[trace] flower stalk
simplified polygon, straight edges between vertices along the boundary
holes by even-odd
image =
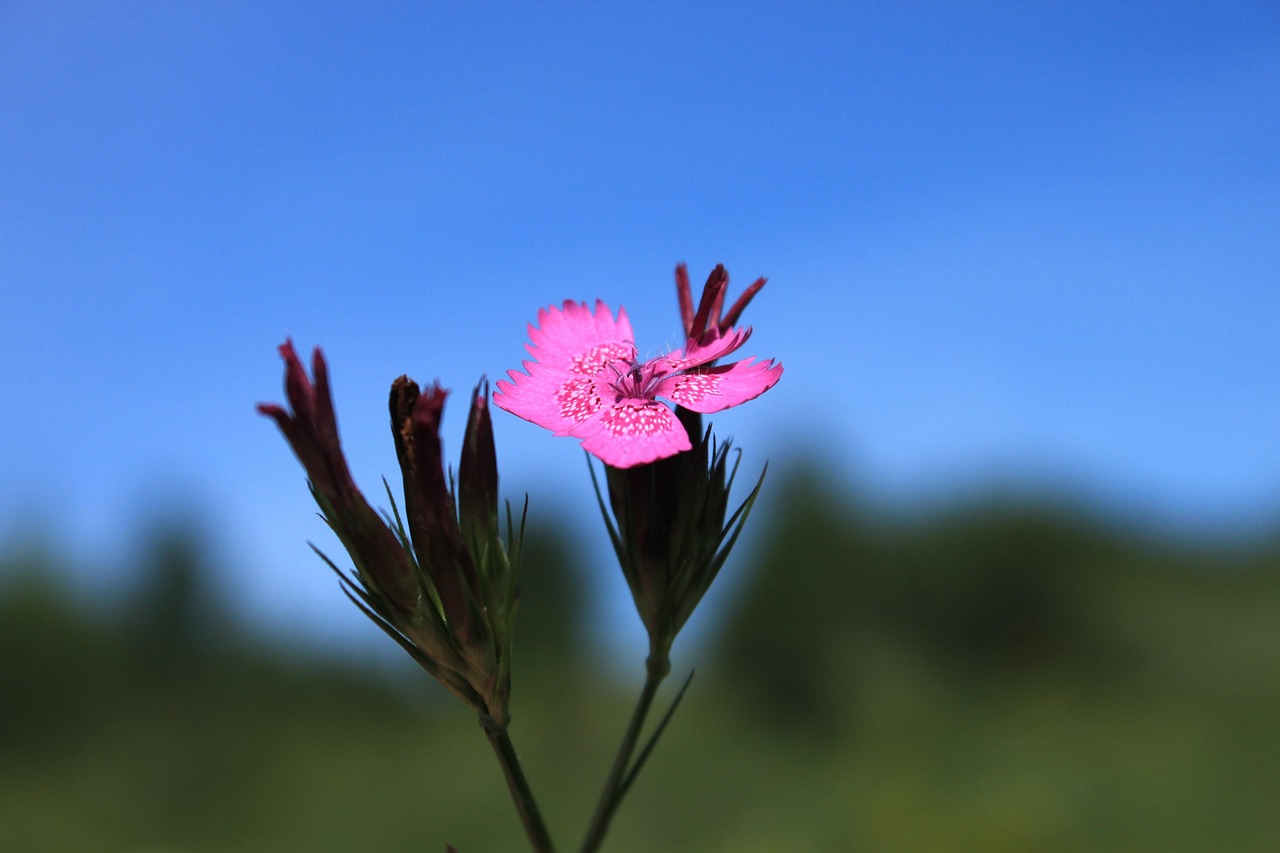
[[[664,655],[656,659],[652,652],[646,662],[646,678],[630,720],[603,787],[592,819],[580,849],[581,853],[595,853],[603,842],[611,820],[629,787],[629,783],[638,767],[633,768],[632,759],[646,720],[660,685],[670,671],[669,659]]]
[[[506,728],[496,729],[484,724],[483,729],[502,769],[514,804],[529,841],[535,853],[554,853],[554,847],[532,791],[524,774],[508,732]]]

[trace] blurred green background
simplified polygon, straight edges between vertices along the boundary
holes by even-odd
[[[867,506],[801,464],[771,479],[772,500],[725,571],[734,578],[711,627],[678,644],[668,696],[691,666],[698,674],[668,733],[617,817],[607,849],[617,851],[1067,851],[1271,851],[1280,843],[1280,737],[1280,537],[1195,538],[1119,520],[1066,500],[1013,492],[907,512]],[[0,574],[0,831],[6,851],[306,851],[519,850],[526,846],[497,767],[472,717],[410,663],[340,661],[277,643],[240,626],[217,591],[208,532],[174,523],[140,538],[135,585],[127,595],[91,600],[52,548],[10,545]],[[617,568],[580,565],[566,527],[544,517],[531,529],[514,675],[513,736],[559,845],[572,850],[585,826],[642,674],[640,659],[603,672],[584,627],[583,571],[617,572]]]

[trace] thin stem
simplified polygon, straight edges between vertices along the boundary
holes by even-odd
[[[635,748],[659,686],[670,670],[670,663],[665,654],[655,655],[652,651],[646,663],[646,680],[610,771],[600,795],[596,810],[581,848],[581,853],[595,853],[602,843],[610,821],[619,806],[626,791],[622,783],[627,777]]]
[[[537,805],[531,789],[524,775],[511,740],[505,728],[493,729],[482,720],[482,726],[503,770],[510,793],[521,821],[535,853],[554,853],[554,847]]]

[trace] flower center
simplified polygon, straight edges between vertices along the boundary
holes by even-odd
[[[616,380],[610,386],[620,401],[624,399],[636,399],[650,401],[656,398],[656,389],[659,383],[671,373],[659,367],[657,359],[641,364],[632,364],[625,372],[618,371]]]

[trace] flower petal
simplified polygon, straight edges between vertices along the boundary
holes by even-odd
[[[687,339],[685,348],[660,358],[666,369],[673,372],[685,370],[712,362],[739,349],[749,338],[752,331],[751,326],[744,329],[727,328],[724,334],[720,334],[713,330],[705,333],[699,337]]]
[[[593,310],[585,304],[566,300],[560,308],[551,307],[539,310],[537,325],[529,325],[530,344],[525,346],[535,360],[545,366],[592,376],[616,359],[632,360],[635,354],[632,329],[624,308],[620,309],[616,320],[604,302],[598,299]]]
[[[627,468],[669,457],[691,448],[686,430],[669,407],[657,401],[634,398],[629,398],[608,406],[591,423],[590,432],[584,435],[583,447],[609,465],[616,468]]]
[[[508,371],[509,380],[497,381],[494,403],[501,408],[561,435],[576,434],[583,422],[598,413],[603,405],[602,382],[616,378],[618,371],[630,367],[635,353],[630,323],[623,309],[616,319],[605,304],[598,300],[593,310],[584,303],[566,301],[561,308],[550,307],[539,311],[537,326],[530,325],[528,350],[535,359],[522,362],[526,373]]]
[[[545,367],[537,362],[526,361],[522,364],[529,373],[508,372],[511,381],[498,380],[493,398],[495,405],[526,420],[553,431],[557,435],[577,435],[582,424],[600,411],[604,404],[603,387],[605,380],[565,370]]]
[[[717,412],[748,401],[760,395],[777,383],[783,373],[783,366],[772,361],[756,361],[752,358],[728,365],[706,368],[698,368],[663,379],[655,389],[655,394],[666,398],[689,410],[705,414]]]

